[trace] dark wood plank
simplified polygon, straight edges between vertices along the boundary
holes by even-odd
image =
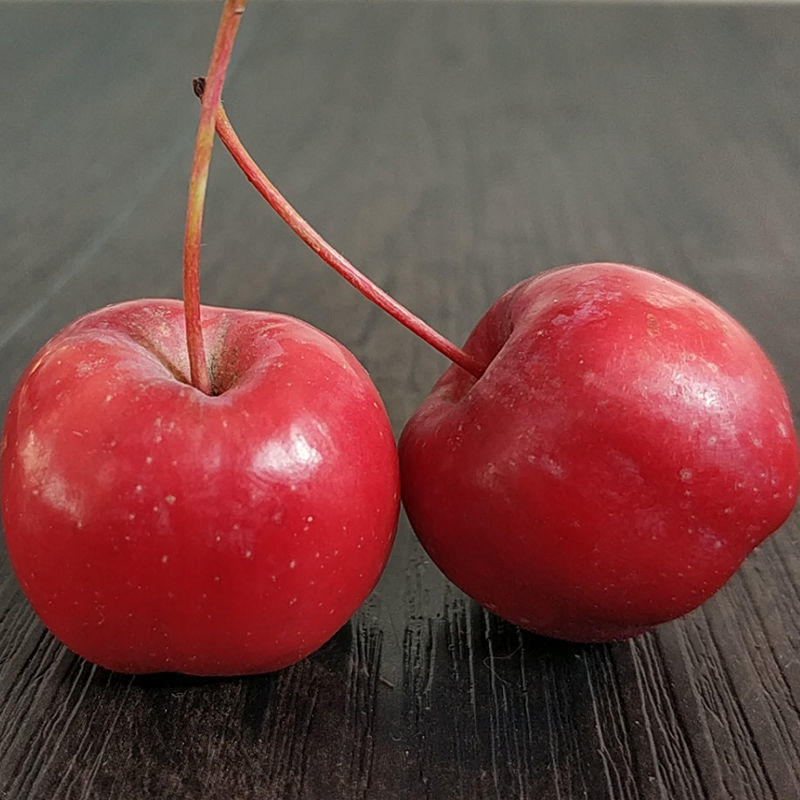
[[[563,263],[606,259],[639,263],[691,284],[730,310],[758,337],[780,370],[796,404],[800,395],[800,191],[799,8],[606,7],[515,4],[344,3],[255,4],[247,10],[226,94],[229,111],[246,142],[297,206],[364,270],[448,335],[461,341],[499,291],[534,272]],[[4,559],[0,573],[0,796],[7,798],[500,798],[646,800],[800,797],[800,523],[796,514],[715,598],[691,616],[631,642],[590,647],[540,640],[486,613],[447,583],[421,551],[405,519],[382,583],[346,628],[311,658],[278,674],[231,680],[115,676],[75,658],[42,629],[22,597]],[[101,304],[137,296],[178,296],[184,198],[197,111],[188,80],[204,69],[218,8],[214,3],[0,5],[3,129],[0,162],[0,400],[4,407],[16,378],[38,347],[70,319]],[[398,431],[444,366],[443,361],[326,271],[268,212],[220,151],[213,164],[204,251],[204,299],[212,304],[275,309],[305,318],[343,341],[371,371]]]

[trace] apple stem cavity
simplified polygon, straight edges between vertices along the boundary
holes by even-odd
[[[294,208],[271,182],[245,148],[232,126],[221,102],[214,105],[215,113],[214,123],[218,137],[254,187],[287,225],[326,263],[365,297],[452,361],[478,379],[482,376],[487,365],[451,342],[397,301],[357,269],[322,237]],[[202,101],[204,110],[212,106],[207,100],[210,92],[210,82],[203,78],[196,78],[193,83],[195,93]]]
[[[206,394],[213,394],[205,351],[201,318],[199,281],[200,275],[200,256],[203,215],[211,154],[213,145],[216,111],[219,104],[227,68],[240,22],[247,0],[226,0],[223,8],[209,65],[207,90],[202,101],[201,113],[196,136],[188,195],[184,242],[183,267],[184,310],[190,369],[190,379],[193,386]]]

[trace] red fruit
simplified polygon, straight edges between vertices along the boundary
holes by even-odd
[[[505,293],[482,318],[464,349],[489,365],[478,381],[459,367],[450,367],[404,429],[400,444],[403,499],[414,529],[433,560],[454,583],[492,611],[536,633],[578,641],[601,641],[629,637],[692,610],[719,589],[756,545],[782,524],[792,509],[798,490],[798,449],[787,398],[773,367],[748,333],[726,313],[687,287],[640,269],[612,264],[591,264],[554,270],[525,281]]]
[[[688,288],[641,269],[614,264],[594,264],[562,268],[525,281],[502,296],[482,319],[462,351],[374,284],[322,238],[290,205],[243,147],[220,104],[215,117],[216,132],[257,191],[306,244],[361,293],[454,362],[407,425],[399,443],[404,500],[411,522],[429,554],[451,580],[488,608],[534,632],[574,640],[599,641],[630,637],[693,609],[720,588],[751,550],[786,519],[797,497],[799,456],[787,398],[774,369],[752,338],[726,313]]]
[[[51,340],[28,367],[12,398],[3,434],[2,471],[3,522],[11,561],[27,596],[44,623],[69,647],[95,663],[124,672],[178,671],[204,675],[266,672],[293,663],[320,646],[346,621],[376,583],[391,548],[398,512],[398,465],[392,432],[376,388],[353,356],[337,342],[303,322],[276,314],[204,308],[203,323],[215,396],[209,396],[190,386],[182,303],[148,299],[112,306],[81,318]]]

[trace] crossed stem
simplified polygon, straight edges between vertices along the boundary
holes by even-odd
[[[486,367],[484,363],[472,355],[459,348],[398,302],[358,270],[305,221],[267,177],[245,148],[233,128],[221,102],[215,103],[214,125],[218,136],[248,179],[267,202],[298,236],[333,269],[369,300],[381,308],[410,330],[476,378],[480,378]],[[210,90],[210,83],[203,78],[198,78],[193,81],[195,93],[202,100],[205,111]]]

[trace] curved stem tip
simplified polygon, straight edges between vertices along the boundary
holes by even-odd
[[[486,367],[480,360],[455,345],[402,305],[358,270],[305,221],[267,177],[247,151],[234,130],[221,103],[216,107],[215,124],[217,135],[248,179],[267,202],[297,235],[335,271],[358,290],[362,295],[385,311],[407,328],[455,363],[477,378],[481,377]],[[202,78],[196,78],[193,82],[195,93],[202,101],[205,109],[210,85]]]

